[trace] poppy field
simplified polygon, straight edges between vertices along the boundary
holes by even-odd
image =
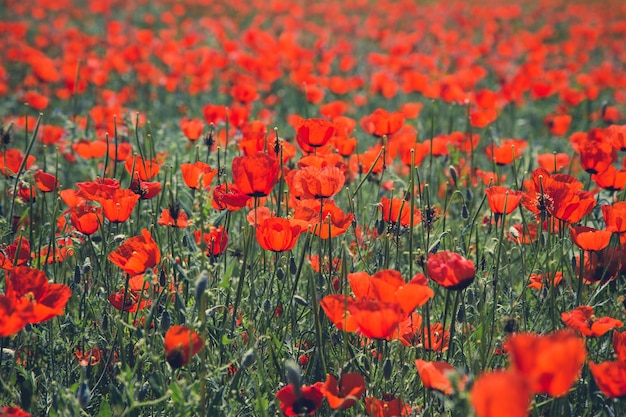
[[[626,416],[626,42],[626,6],[618,0],[487,2],[390,0],[213,2],[209,0],[103,1],[97,0],[7,0],[0,10],[0,290],[0,416],[468,416],[483,417]]]

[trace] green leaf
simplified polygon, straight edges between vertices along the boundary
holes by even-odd
[[[107,399],[106,398],[101,402],[97,416],[98,417],[112,417],[112,414],[110,406]]]
[[[172,382],[169,386],[172,396],[172,400],[176,403],[184,403],[185,401],[184,395],[182,391],[178,385],[174,382]]]

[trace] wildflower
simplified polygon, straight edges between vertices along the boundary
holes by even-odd
[[[183,325],[176,325],[170,327],[165,336],[165,352],[167,361],[173,369],[178,369],[188,364],[191,358],[197,354],[204,346],[204,342],[196,332]]]
[[[202,120],[196,119],[182,118],[180,121],[180,127],[182,131],[185,136],[190,142],[194,142],[199,139],[201,135],[204,128],[204,124]]]
[[[181,209],[179,204],[171,204],[169,208],[162,209],[161,215],[157,222],[159,225],[180,228],[185,228],[189,225],[189,221],[188,216],[185,211]]]
[[[340,376],[339,383],[336,378],[329,374],[323,386],[323,394],[332,409],[339,409],[343,410],[352,407],[361,397],[365,392],[365,381],[363,376],[357,373],[345,373]]]
[[[232,173],[233,179],[238,188],[242,193],[252,197],[263,197],[268,195],[278,180],[279,176],[279,164],[275,157],[265,153],[259,153],[249,156],[242,156],[234,158],[232,164]]]
[[[610,362],[596,363],[590,360],[589,364],[589,368],[593,376],[596,383],[605,396],[612,398],[620,398],[626,396],[626,362],[622,361],[616,362]]]
[[[0,337],[8,337],[18,332],[26,326],[34,315],[34,304],[23,299],[18,299],[13,295],[0,295]]]
[[[317,119],[314,118],[302,120],[296,128],[296,139],[303,152],[312,153],[318,148],[325,146],[331,139],[335,135],[336,129],[332,122],[322,119]]]
[[[60,181],[53,175],[45,172],[41,170],[37,170],[34,175],[35,184],[40,191],[45,193],[55,191],[59,187]]]
[[[217,256],[223,254],[226,250],[228,243],[228,234],[223,226],[214,227],[210,225],[208,233],[203,232],[201,229],[194,232],[196,242],[201,248],[204,254],[209,257]]]
[[[398,224],[404,227],[410,227],[411,223],[411,217],[410,202],[403,199],[391,198],[383,197],[381,200],[381,207],[380,205],[383,221],[394,224]],[[414,226],[422,222],[420,210],[415,207],[413,214],[413,224]]]
[[[429,362],[419,359],[415,360],[415,362],[419,375],[425,388],[437,390],[447,395],[454,393],[454,387],[450,377],[457,372],[455,368],[446,362],[439,361]],[[459,386],[458,388],[462,390],[467,380],[467,376],[464,375],[459,381]]]
[[[73,226],[81,233],[87,235],[91,235],[97,231],[103,222],[103,210],[99,207],[82,204],[68,210],[70,214],[70,220]]]
[[[485,151],[488,157],[498,165],[508,165],[512,163],[522,155],[528,145],[527,141],[522,139],[506,139],[501,142],[500,146],[496,146],[495,144],[491,144],[486,147]]]
[[[369,417],[387,417],[408,416],[411,412],[411,408],[400,398],[388,394],[384,394],[382,399],[378,399],[373,397],[365,397],[366,411]]]
[[[518,206],[522,197],[522,193],[519,191],[515,191],[503,186],[491,186],[485,190],[489,206],[492,212],[497,215],[508,214],[512,213]]]
[[[301,226],[293,223],[288,219],[269,217],[256,226],[256,236],[260,246],[265,250],[277,252],[289,251],[295,246],[298,237],[302,230]]]
[[[601,206],[603,217],[605,221],[607,231],[618,233],[626,232],[626,202],[618,202],[612,205],[603,205]]]
[[[125,161],[125,167],[126,171],[134,177],[138,176],[140,180],[145,181],[149,181],[153,178],[160,172],[160,166],[155,157],[154,159],[147,160],[138,155],[127,157]]]
[[[279,407],[283,414],[287,416],[299,416],[304,414],[309,415],[314,414],[321,405],[324,397],[322,390],[323,383],[319,382],[310,386],[300,386],[297,390],[292,382],[284,387],[276,393],[276,397],[279,401]]]
[[[223,183],[213,189],[212,207],[217,210],[221,210],[236,211],[246,206],[247,202],[251,199],[251,197],[241,192],[236,185],[229,183]]]
[[[435,254],[430,254],[426,267],[429,277],[443,287],[452,290],[461,290],[467,287],[473,282],[475,275],[475,267],[473,262],[454,252],[447,251],[443,251]]]
[[[577,331],[584,336],[591,337],[599,337],[613,329],[622,327],[623,323],[619,320],[609,317],[603,317],[599,318],[595,317],[593,308],[589,306],[580,306],[575,309],[561,314],[561,319],[565,325],[572,329]]]
[[[383,109],[378,108],[371,114],[362,118],[360,122],[361,125],[366,132],[372,135],[380,137],[384,136],[388,136],[393,134],[400,130],[404,123],[405,119],[405,115],[401,112],[396,112],[390,113]]]
[[[198,189],[202,188],[205,189],[209,188],[213,179],[216,175],[217,171],[204,162],[198,161],[199,162],[182,164],[180,166],[183,178],[183,180],[188,187],[192,189]]]
[[[345,175],[338,167],[328,165],[320,169],[314,166],[309,166],[296,171],[293,175],[292,182],[294,193],[302,198],[323,199],[332,197],[338,193],[342,188],[345,182]]]
[[[132,276],[144,273],[148,268],[152,268],[159,264],[161,259],[161,254],[158,246],[147,229],[143,229],[140,236],[132,237],[128,239],[113,252],[110,253],[108,259],[113,263],[123,269],[124,271]]]
[[[477,417],[498,417],[502,416],[513,417],[526,417],[531,400],[531,392],[529,384],[524,378],[514,371],[509,370],[507,371],[498,371],[490,372],[480,375],[476,380],[471,390],[471,403]]]
[[[574,227],[570,226],[570,237],[573,243],[583,250],[588,251],[599,251],[607,247],[610,241],[613,232],[606,230],[599,230],[585,226],[578,226]]]

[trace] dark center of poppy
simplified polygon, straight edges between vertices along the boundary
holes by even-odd
[[[313,401],[305,397],[301,397],[300,399],[296,400],[293,404],[292,408],[296,414],[306,414],[316,409],[316,403]]]

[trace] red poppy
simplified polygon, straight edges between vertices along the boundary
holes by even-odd
[[[323,387],[323,393],[329,405],[333,409],[339,409],[343,410],[351,407],[356,404],[365,392],[365,381],[363,376],[357,373],[345,373],[341,375],[339,382],[334,376],[329,374]]]
[[[508,214],[512,213],[518,206],[522,197],[522,193],[519,191],[515,191],[503,186],[491,186],[485,190],[489,206],[492,212],[497,215]]]
[[[530,283],[526,287],[531,288],[538,290],[540,290],[543,288],[549,288],[553,286],[556,286],[561,283],[564,275],[560,271],[553,274],[549,273],[544,276],[543,274],[538,274],[534,273],[530,275],[529,279]]]
[[[611,205],[603,205],[601,206],[603,217],[605,221],[606,226],[606,230],[617,233],[621,233],[626,232],[626,202],[618,202]]]
[[[217,170],[213,169],[206,163],[199,161],[194,163],[181,164],[180,166],[184,182],[191,189],[209,188],[213,178],[217,175]]]
[[[383,220],[389,223],[398,224],[404,227],[409,227],[411,223],[411,217],[410,202],[403,199],[382,197],[381,202],[381,207],[380,205]],[[418,208],[414,207],[413,218],[413,225],[417,225],[421,223],[421,214]]]
[[[614,331],[613,333],[612,342],[615,354],[616,354],[618,361],[622,362],[626,362],[626,332],[621,332]]]
[[[372,135],[380,137],[392,135],[398,131],[404,125],[405,115],[401,112],[396,112],[390,113],[383,109],[378,108],[371,114],[362,118],[360,122],[361,125],[366,132]]]
[[[22,236],[16,236],[13,244],[0,246],[0,269],[9,270],[16,266],[24,265],[31,259],[31,248],[28,239]]]
[[[528,145],[527,141],[522,139],[506,139],[501,142],[500,147],[493,144],[488,145],[485,150],[487,156],[497,164],[500,165],[508,165],[521,156]]]
[[[606,190],[611,191],[617,191],[621,190],[625,187],[626,183],[626,169],[622,168],[623,169],[618,170],[611,164],[607,169],[597,174],[592,174],[592,178],[596,183],[600,187]]]
[[[281,218],[269,217],[256,226],[256,236],[260,246],[265,250],[269,250],[275,252],[281,252],[293,249],[302,230],[300,225],[294,224],[290,220]]]
[[[389,417],[408,416],[411,412],[411,407],[408,405],[400,398],[385,394],[381,400],[373,397],[365,397],[366,411],[369,417]]]
[[[246,206],[251,197],[241,192],[236,185],[229,183],[223,183],[213,189],[212,207],[217,210],[237,211]]]
[[[204,128],[204,124],[202,120],[196,119],[182,118],[180,121],[180,126],[182,131],[185,136],[189,141],[193,142],[199,139],[201,135]]]
[[[415,360],[415,362],[419,376],[425,388],[437,390],[447,395],[452,394],[455,388],[452,383],[451,377],[457,382],[459,390],[463,390],[468,378],[466,375],[462,375],[451,365],[446,362],[439,361],[429,362],[419,359]],[[457,374],[456,377],[452,375]]]
[[[344,233],[352,223],[355,216],[351,213],[346,214],[340,208],[336,206],[334,201],[328,201],[322,205],[318,200],[307,200],[314,202],[309,205],[305,205],[304,199],[296,209],[293,216],[293,220],[302,225],[303,229],[312,227],[311,231],[322,239],[326,239],[338,236]]]
[[[159,225],[171,227],[181,228],[185,228],[189,226],[189,220],[187,215],[185,211],[181,209],[178,205],[173,205],[173,206],[163,209],[159,218],[157,222]]]
[[[5,176],[9,177],[17,174],[23,162],[24,163],[24,170],[27,170],[31,167],[35,160],[34,156],[30,155],[27,157],[25,163],[24,162],[24,157],[20,151],[16,149],[4,149],[0,154],[0,172]]]
[[[559,397],[566,394],[579,376],[587,355],[585,347],[585,342],[570,330],[562,330],[543,336],[527,333],[520,333],[509,337],[505,343],[505,347],[511,358],[511,367],[526,379],[530,385],[531,392],[537,394],[547,394],[554,397]]]
[[[59,187],[60,181],[53,175],[45,172],[41,170],[37,170],[34,175],[35,184],[40,191],[45,193],[55,191]]]
[[[454,252],[447,251],[443,251],[435,254],[431,253],[426,266],[429,278],[433,279],[437,283],[445,288],[452,290],[463,290],[473,282],[475,275],[475,267],[473,262]]]
[[[530,223],[525,225],[521,224],[516,224],[512,226],[509,230],[509,240],[514,242],[518,244],[526,244],[526,245],[534,243],[537,237],[537,223]]]
[[[188,364],[191,358],[197,354],[204,346],[204,342],[196,332],[183,325],[176,325],[170,327],[166,333],[164,340],[166,359],[173,369],[177,369]]]
[[[597,174],[607,169],[611,164],[617,160],[617,154],[611,143],[607,141],[588,139],[579,144],[578,151],[580,155],[581,167],[587,172],[593,174]]]
[[[342,188],[345,182],[345,175],[340,169],[334,166],[327,165],[320,169],[314,166],[309,166],[296,171],[291,179],[291,183],[293,188],[294,194],[302,198],[323,199],[332,197],[338,193]]]
[[[605,396],[612,398],[620,398],[626,396],[626,362],[621,361],[615,362],[605,362],[597,364],[591,361],[589,363],[589,368],[594,378],[596,383]]]
[[[130,184],[129,189],[135,194],[139,195],[140,199],[144,200],[148,200],[154,198],[161,192],[162,186],[161,182],[151,182],[142,180],[137,177],[136,176]]]
[[[343,330],[346,332],[354,332],[358,329],[358,325],[355,319],[353,318],[348,310],[348,305],[354,302],[354,298],[338,294],[326,295],[321,299],[320,304],[326,315],[338,330]]]
[[[441,323],[430,324],[430,327],[423,326],[422,331],[422,344],[425,350],[437,352],[443,352],[447,351],[449,347],[450,337],[450,332],[444,329]]]
[[[26,326],[34,316],[34,304],[28,300],[24,299],[18,299],[13,295],[0,295],[0,337],[8,337],[18,332]]]
[[[605,131],[608,139],[612,144],[615,149],[619,151],[626,151],[626,125],[610,125]]]
[[[144,159],[138,155],[127,157],[125,161],[125,167],[127,172],[135,177],[135,175],[139,177],[140,180],[144,181],[148,181],[152,179],[159,173],[160,169],[160,164],[158,163],[156,158],[148,160]]]
[[[568,154],[564,153],[546,153],[542,154],[538,154],[537,157],[538,166],[552,173],[556,173],[560,171],[564,168],[567,168],[570,164],[570,158]]]
[[[143,310],[147,307],[152,305],[152,301],[144,294],[140,291],[136,291],[132,289],[127,289],[121,288],[116,292],[109,295],[108,300],[111,305],[118,310],[133,313]]]
[[[242,193],[252,197],[263,197],[269,194],[279,178],[279,164],[275,157],[265,153],[257,153],[257,154],[246,156],[240,156],[233,159],[232,166],[232,173],[233,179],[238,188]]]
[[[76,185],[79,189],[77,196],[91,200],[110,199],[117,189],[120,189],[120,185],[119,180],[108,178],[98,178],[93,181],[76,183]],[[60,192],[63,197],[65,190]],[[69,207],[73,205],[68,203]],[[74,200],[74,197],[69,199]]]
[[[570,328],[579,332],[584,336],[591,337],[599,337],[611,330],[622,327],[623,323],[619,320],[609,317],[603,317],[599,318],[595,317],[593,308],[589,306],[580,306],[571,311],[561,313],[561,318],[564,324]]]
[[[531,391],[528,382],[520,375],[515,372],[510,371],[496,371],[483,374],[478,377],[472,387],[471,392],[471,403],[477,417],[499,417],[503,416],[512,417],[527,417],[531,399]]]
[[[0,417],[31,417],[31,415],[20,408],[16,406],[4,406],[0,411]]]
[[[147,229],[143,229],[141,235],[129,238],[114,251],[109,254],[108,259],[127,273],[132,276],[144,273],[149,268],[154,268],[161,260],[161,254],[158,246]]]
[[[9,271],[6,280],[6,296],[14,298],[18,300],[25,300],[33,304],[33,314],[29,319],[29,323],[33,324],[46,321],[56,316],[64,314],[64,309],[72,294],[70,288],[63,284],[49,283],[47,277],[44,272],[36,269],[25,266],[18,266]]]
[[[422,325],[423,321],[422,317],[418,312],[413,312],[403,321],[399,324],[398,328],[397,339],[405,346],[412,346],[419,341],[422,329]]]
[[[301,120],[296,129],[296,139],[301,148],[304,152],[311,153],[315,151],[318,148],[325,146],[335,134],[336,128],[333,123],[323,119],[317,119],[316,118]]]
[[[80,349],[75,350],[75,355],[78,360],[80,365],[84,367],[89,366],[94,366],[98,364],[101,360],[102,355],[102,351],[98,347],[94,347],[84,352]]]
[[[210,225],[208,233],[204,233],[201,229],[194,232],[196,243],[200,245],[203,253],[209,257],[221,255],[226,251],[228,243],[228,235],[223,226],[214,227]]]
[[[296,417],[304,414],[309,415],[314,414],[321,405],[324,395],[322,390],[323,384],[319,382],[313,385],[300,387],[300,389],[295,389],[292,384],[287,385],[276,393],[276,397],[279,401],[279,407],[283,414],[287,416],[292,416]]]
[[[86,235],[90,235],[96,232],[103,222],[103,217],[102,208],[83,204],[78,206],[74,207],[69,210],[70,214],[70,220],[73,226],[80,232]]]
[[[80,139],[72,144],[72,149],[74,153],[81,157],[85,159],[93,159],[100,158],[105,156],[107,152],[107,142],[104,140],[99,140],[91,141],[87,139]]]
[[[603,249],[609,245],[612,234],[612,232],[607,230],[597,230],[597,229],[585,226],[578,226],[574,227],[570,226],[570,236],[573,243],[583,250],[588,251],[598,251]]]
[[[348,304],[348,310],[351,316],[357,324],[360,332],[367,337],[377,339],[384,339],[392,335],[397,329],[400,322],[404,320],[405,315],[400,306],[396,303],[385,302],[366,298],[362,298]]]
[[[128,189],[116,189],[111,195],[104,197],[98,197],[94,199],[102,206],[102,208],[106,219],[113,223],[122,223],[128,220],[141,196]]]
[[[544,118],[544,123],[549,130],[552,135],[558,136],[562,136],[566,135],[572,120],[572,116],[565,114],[558,115],[549,115]]]

